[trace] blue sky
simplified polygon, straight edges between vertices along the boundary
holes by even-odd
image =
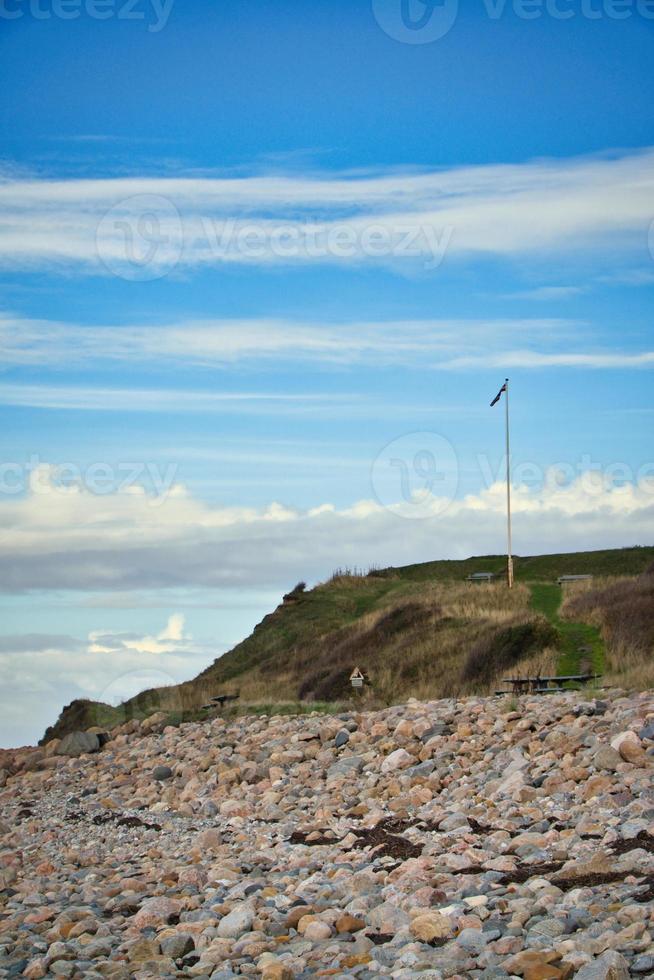
[[[242,0],[166,2],[108,3],[100,21],[91,0],[54,4],[5,0],[0,15],[2,157],[0,161],[0,408],[3,434],[0,676],[8,698],[0,745],[37,738],[64,702],[78,696],[118,697],[149,681],[183,680],[247,633],[295,581],[324,579],[338,565],[385,564],[503,550],[503,414],[488,403],[510,374],[517,553],[653,542],[653,477],[654,104],[652,98],[653,5],[594,0],[535,3],[407,4],[422,33],[401,20],[401,1],[295,3]],[[443,36],[428,40],[439,16],[451,18]]]

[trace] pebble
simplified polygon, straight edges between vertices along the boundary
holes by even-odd
[[[152,774],[154,779],[160,781],[168,780],[173,777],[173,772],[171,768],[164,765],[160,765],[155,767]]]
[[[509,710],[505,699],[476,697],[402,704],[376,711],[353,710],[344,715],[254,716],[166,726],[165,716],[127,722],[101,740],[94,731],[59,741],[41,748],[0,751],[0,893],[3,904],[0,977],[129,980],[163,976],[221,980],[247,976],[283,980],[330,976],[496,980],[515,976],[527,980],[623,980],[654,975],[654,755],[654,694],[612,691],[599,702],[571,693],[519,697]]]

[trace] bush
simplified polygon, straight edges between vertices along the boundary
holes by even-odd
[[[283,603],[293,602],[299,599],[306,590],[306,583],[303,581],[299,581],[291,591],[283,596]]]
[[[482,636],[470,649],[462,671],[462,681],[473,682],[477,685],[488,685],[495,676],[548,647],[557,645],[559,638],[557,630],[544,620],[538,619],[528,622],[516,623],[489,631]]]
[[[566,604],[566,614],[577,618],[589,620],[601,625],[603,634],[609,653],[614,659],[612,666],[617,667],[615,659],[625,652],[648,660],[654,652],[654,575],[649,567],[646,572],[638,578],[620,580],[604,588],[589,590],[571,598]]]

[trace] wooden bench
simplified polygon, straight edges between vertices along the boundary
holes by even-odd
[[[563,675],[536,677],[518,677],[502,678],[503,683],[512,685],[510,690],[495,693],[510,693],[514,694],[535,693],[541,694],[562,692],[569,689],[562,686],[567,683],[585,684],[589,681],[599,679],[601,675],[593,674],[582,674],[578,675]]]

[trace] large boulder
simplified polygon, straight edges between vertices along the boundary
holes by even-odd
[[[76,731],[68,734],[63,737],[57,749],[57,754],[72,757],[77,757],[83,754],[97,752],[100,748],[100,740],[96,734],[90,732]]]

